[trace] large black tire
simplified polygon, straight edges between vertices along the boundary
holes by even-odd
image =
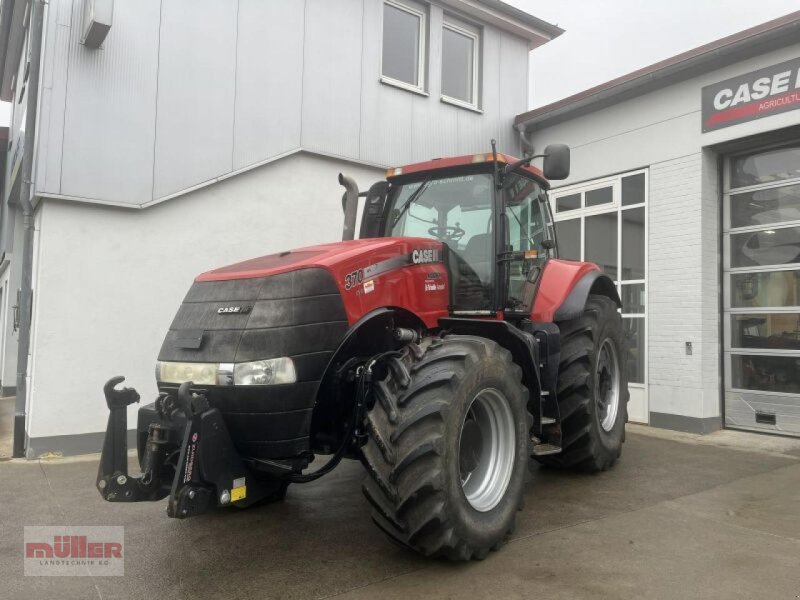
[[[536,457],[539,462],[548,466],[594,472],[608,470],[620,456],[625,436],[625,425],[627,421],[627,405],[629,397],[626,372],[624,366],[624,342],[622,320],[614,301],[605,296],[590,295],[584,313],[580,318],[559,323],[561,331],[561,354],[557,392],[562,424],[562,453]],[[604,428],[602,424],[606,414],[597,402],[604,384],[604,378],[598,376],[598,364],[604,342],[610,344],[615,352],[619,386],[619,398],[615,417]]]
[[[406,348],[400,357],[389,360],[387,377],[375,386],[375,404],[368,414],[369,441],[363,449],[363,461],[369,473],[362,490],[372,506],[372,519],[392,540],[423,555],[459,560],[480,559],[501,545],[513,531],[517,512],[521,505],[526,468],[529,458],[531,416],[527,410],[528,392],[521,382],[521,369],[513,361],[509,352],[490,340],[478,337],[453,335],[442,338],[430,338]],[[473,411],[480,401],[475,398],[497,398],[496,392],[507,401],[507,447],[507,487],[497,486],[494,505],[487,504],[477,510],[462,487],[462,473],[476,468],[472,458],[460,455],[461,432],[471,428],[464,422],[469,412],[473,432],[478,420]],[[483,448],[482,441],[464,447]]]

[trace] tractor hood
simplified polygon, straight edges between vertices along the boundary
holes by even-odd
[[[216,269],[202,274],[196,278],[195,282],[219,281],[265,277],[299,269],[316,267],[334,271],[343,265],[364,256],[385,252],[396,254],[397,246],[408,242],[410,238],[380,238],[377,239],[354,240],[323,244],[278,253],[260,257]],[[441,244],[428,239],[419,241],[426,247],[433,245],[441,246]]]
[[[260,257],[203,273],[195,279],[193,288],[248,289],[262,284],[247,283],[251,280],[263,280],[263,294],[279,285],[298,286],[300,281],[316,281],[292,290],[282,289],[280,298],[296,298],[338,292],[343,301],[348,323],[352,325],[371,310],[386,306],[402,307],[411,311],[431,327],[447,312],[449,283],[444,263],[446,253],[443,242],[426,238],[395,237],[344,241],[307,247]],[[218,301],[242,299],[239,291],[224,299],[222,291],[213,297]]]
[[[198,276],[187,294],[167,334],[159,356],[160,361],[235,363],[313,352],[330,352],[338,346],[348,328],[364,315],[378,307],[395,306],[406,308],[431,325],[447,312],[448,294],[441,241],[415,238],[380,238],[323,244],[261,257],[214,270]]]

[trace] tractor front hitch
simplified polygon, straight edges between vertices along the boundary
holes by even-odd
[[[135,477],[128,474],[127,435],[127,407],[141,398],[133,388],[115,389],[125,377],[114,377],[105,384],[104,393],[110,413],[96,483],[97,488],[104,499],[113,502],[158,501],[168,496],[167,513],[170,517],[183,518],[202,513],[212,505],[224,506],[228,505],[247,506],[275,494],[284,482],[257,478],[237,453],[219,410],[210,407],[205,395],[191,393],[192,382],[182,383],[175,396],[163,392],[151,407],[143,407],[140,414],[145,410],[156,416],[147,427],[147,438],[140,453],[141,476]]]
[[[142,464],[143,473],[141,477],[132,477],[128,474],[127,439],[127,407],[131,404],[139,402],[140,395],[132,388],[115,389],[118,384],[124,381],[124,377],[119,376],[111,379],[104,386],[105,399],[110,412],[101,457],[96,484],[103,498],[112,502],[129,502],[162,499],[165,495],[158,485],[158,474],[166,457],[163,426],[155,423],[151,429]]]

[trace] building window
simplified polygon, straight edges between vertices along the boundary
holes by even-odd
[[[469,108],[477,110],[479,106],[480,57],[480,37],[478,29],[445,16],[442,34],[442,100]]]
[[[723,198],[723,325],[726,425],[751,429],[764,429],[800,433],[797,416],[800,405],[800,209],[800,145],[793,145],[733,156],[728,159]]]
[[[422,7],[415,3],[388,0],[384,1],[383,20],[382,81],[418,92],[424,92],[425,79],[426,31],[426,14]]]
[[[647,171],[638,171],[555,190],[550,194],[554,209],[559,258],[595,262],[615,282],[622,302],[622,312],[626,349],[624,361],[631,390],[639,388],[643,396],[647,379],[646,359],[647,295],[646,201],[647,193]],[[646,411],[637,411],[643,414],[631,415],[632,420],[646,420]]]

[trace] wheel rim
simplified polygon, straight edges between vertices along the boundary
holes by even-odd
[[[601,426],[604,431],[609,432],[614,426],[619,408],[620,390],[619,364],[616,349],[612,341],[607,337],[601,346],[598,357],[594,381],[596,403]]]
[[[516,450],[515,443],[515,423],[509,402],[503,394],[494,388],[486,388],[478,393],[471,402],[461,429],[459,440],[459,466],[462,488],[468,502],[477,511],[486,512],[495,507],[503,498],[511,478]]]

